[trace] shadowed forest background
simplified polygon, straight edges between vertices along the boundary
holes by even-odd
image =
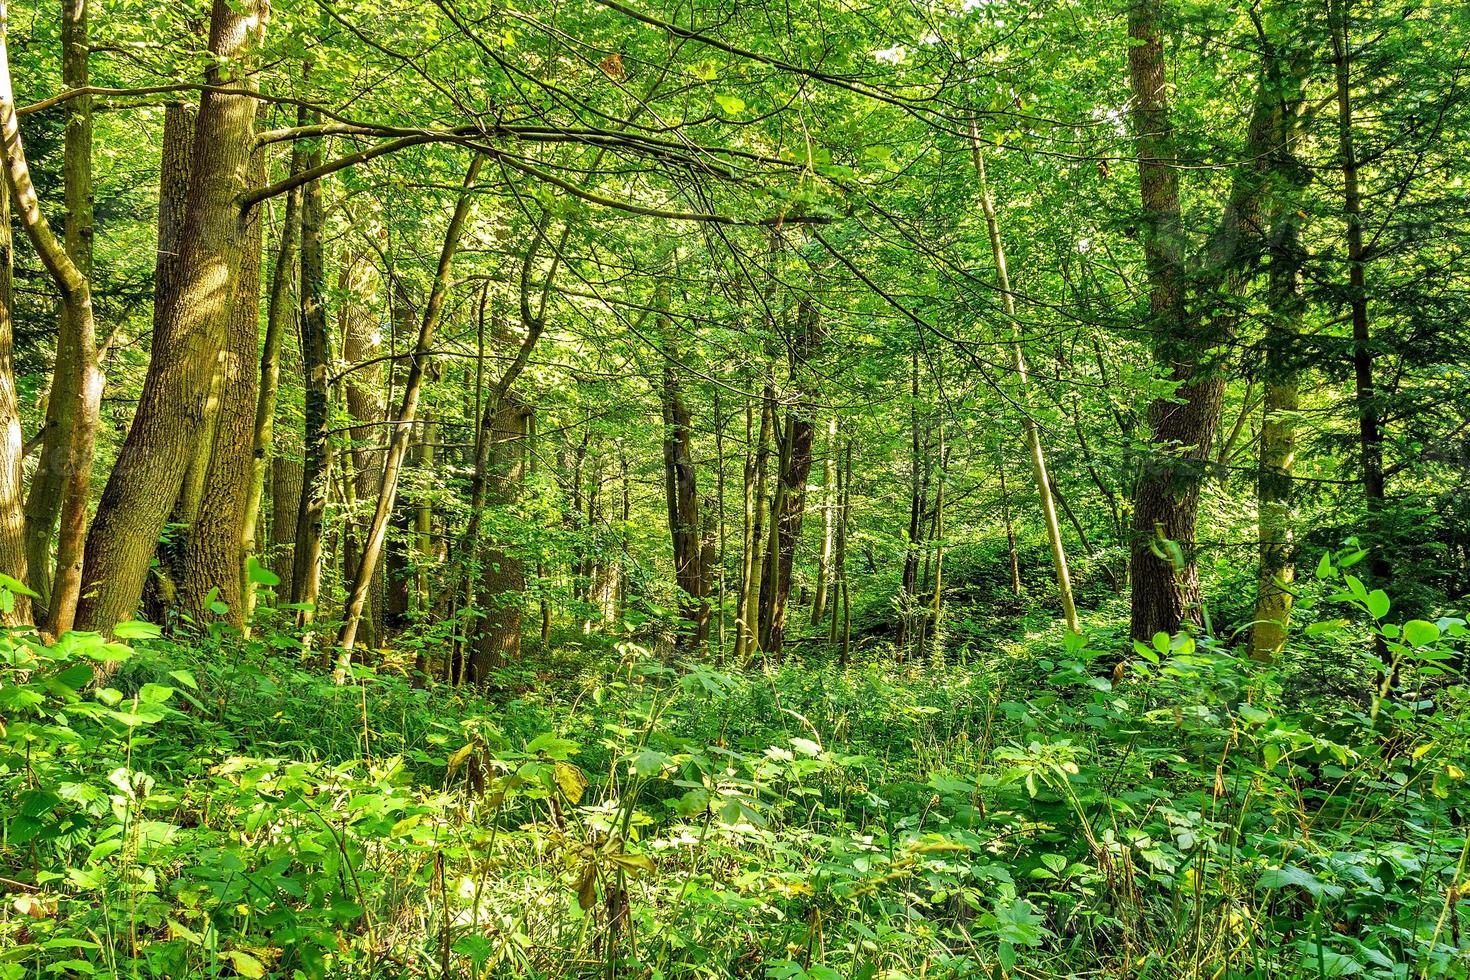
[[[1463,977],[1470,975],[1464,598],[1470,590],[1470,8],[1431,0],[1080,0],[840,3],[392,0],[0,1],[0,977],[127,977]]]

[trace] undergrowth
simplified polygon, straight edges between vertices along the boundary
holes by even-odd
[[[843,668],[812,659],[745,672],[654,660],[635,647],[521,663],[486,697],[362,669],[339,687],[302,662],[285,636],[167,641],[136,623],[115,643],[76,633],[47,648],[25,633],[3,639],[0,876],[0,976],[241,977],[1240,977],[1466,977],[1466,758],[1470,697],[1450,669],[1467,633],[1461,619],[1391,625],[1387,600],[1329,564],[1319,571],[1347,613],[1312,624],[1279,667],[1251,663],[1217,640],[1159,636],[1110,676],[1117,642],[1041,636],[937,664],[870,661]],[[1354,697],[1317,691],[1309,666],[1318,647],[1350,652],[1362,681]],[[1377,634],[1388,662],[1364,638]]]

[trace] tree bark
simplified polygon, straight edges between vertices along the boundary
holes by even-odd
[[[1296,413],[1298,409],[1298,371],[1294,362],[1301,302],[1298,286],[1300,260],[1296,237],[1294,214],[1280,215],[1270,274],[1270,299],[1265,341],[1265,390],[1257,485],[1259,544],[1258,590],[1249,651],[1253,659],[1266,662],[1275,659],[1284,648],[1293,601],[1292,586],[1295,579],[1293,518],[1292,514]]]
[[[91,462],[102,385],[93,324],[82,324],[73,309],[63,302],[60,315],[53,375],[41,450],[26,507],[27,575],[44,608],[51,612],[49,629],[68,624],[72,618],[85,530],[87,496],[90,492]],[[64,248],[81,275],[90,279],[93,267],[92,96],[84,94],[67,101],[63,109]],[[72,91],[89,86],[89,9],[87,0],[63,0],[61,34],[63,86]],[[52,609],[51,540],[63,511],[67,514],[58,544],[57,568],[66,570],[65,594],[59,608]],[[81,502],[74,499],[79,487],[86,488]],[[75,471],[79,463],[85,472]]]
[[[1006,463],[1003,458],[999,469],[1002,515],[1007,542],[1008,558],[1012,595],[1018,598],[1022,595],[1022,581],[1019,568],[1019,557],[1017,547],[1017,541],[1011,514],[1006,474]]]
[[[1272,163],[1275,173],[1268,192],[1270,219],[1269,260],[1262,375],[1264,389],[1256,487],[1259,543],[1258,590],[1250,637],[1250,657],[1266,663],[1278,657],[1285,646],[1294,599],[1295,564],[1294,545],[1294,460],[1300,376],[1299,324],[1306,308],[1299,284],[1304,257],[1299,236],[1298,197],[1306,185],[1306,171],[1297,164],[1291,147],[1302,102],[1301,82],[1282,91],[1283,108]]]
[[[818,574],[812,608],[811,622],[813,626],[819,625],[825,617],[828,591],[832,576],[832,565],[834,542],[834,506],[837,435],[837,420],[835,416],[828,421],[826,448],[823,464],[823,532],[818,564]]]
[[[86,545],[85,588],[76,616],[81,627],[105,631],[132,615],[140,597],[149,557],[166,520],[175,489],[181,484],[200,427],[217,351],[221,348],[238,262],[243,225],[237,198],[248,181],[256,101],[243,93],[251,88],[247,62],[267,12],[258,2],[240,10],[229,0],[214,0],[209,47],[216,60],[206,77],[211,87],[201,94],[193,172],[190,179],[186,221],[180,237],[178,297],[154,337],[153,352],[134,419],[99,505]]]
[[[923,454],[920,438],[920,414],[919,341],[917,337],[911,352],[910,379],[910,504],[906,543],[899,599],[899,621],[895,644],[901,655],[907,647],[911,630],[918,568],[921,516],[923,508],[922,459]]]
[[[339,332],[342,339],[343,393],[349,419],[353,426],[348,456],[352,465],[352,506],[343,525],[343,577],[351,589],[360,578],[366,582],[365,596],[357,614],[356,633],[362,633],[365,644],[373,647],[381,625],[381,565],[375,560],[371,568],[364,568],[366,546],[375,529],[372,523],[382,503],[380,493],[386,454],[391,454],[391,433],[386,444],[382,438],[385,408],[382,365],[375,362],[378,351],[374,313],[367,305],[373,269],[361,255],[344,262],[340,274]],[[351,598],[345,615],[353,616]],[[382,531],[386,537],[387,520]]]
[[[785,618],[792,583],[796,546],[799,540],[805,511],[806,485],[813,459],[812,447],[815,427],[809,415],[809,407],[803,404],[794,407],[789,422],[790,437],[786,464],[782,473],[781,505],[772,518],[776,529],[775,572],[767,630],[766,650],[779,658],[783,653]]]
[[[692,624],[683,632],[684,644],[690,650],[702,650],[708,638],[710,614],[702,559],[700,505],[692,446],[692,417],[684,398],[676,367],[672,325],[668,312],[668,284],[661,281],[657,288],[655,302],[659,317],[659,333],[669,348],[664,361],[660,394],[663,422],[663,452],[667,515],[672,547],[676,583],[683,594],[680,604],[682,618]]]
[[[72,259],[61,242],[57,243],[43,214],[31,178],[20,136],[9,67],[7,38],[8,4],[0,0],[0,140],[3,144],[5,174],[20,223],[60,293],[65,316],[76,326],[79,345],[77,366],[78,386],[72,397],[72,418],[85,420],[94,417],[101,397],[102,379],[93,349],[86,344],[95,334],[89,277]],[[53,634],[71,629],[79,587],[74,529],[84,527],[95,423],[70,425],[61,506],[64,530],[58,546],[57,568],[62,580],[55,582],[48,613],[47,627]]]
[[[1362,197],[1354,128],[1349,4],[1344,0],[1333,0],[1330,6],[1338,118],[1338,148],[1343,184],[1343,210],[1346,221],[1347,254],[1349,274],[1348,293],[1351,323],[1354,382],[1354,404],[1357,412],[1362,486],[1366,504],[1368,530],[1371,537],[1369,568],[1374,584],[1384,586],[1391,569],[1385,551],[1387,545],[1382,526],[1386,487],[1383,440],[1374,377],[1374,358],[1365,275],[1367,259],[1363,235]]]
[[[24,512],[22,494],[23,435],[12,358],[13,316],[13,254],[9,182],[0,177],[0,571],[23,584],[27,581],[27,564]],[[15,591],[8,609],[0,606],[0,625],[16,627],[31,620],[31,603],[27,595]]]
[[[263,209],[255,208],[246,217],[239,243],[240,251],[219,374],[220,382],[215,430],[198,511],[191,526],[184,563],[180,603],[183,611],[201,623],[208,615],[211,594],[228,607],[227,619],[236,629],[245,629],[245,527],[254,470],[255,414],[258,402],[257,362],[263,240]],[[256,149],[251,166],[250,186],[262,186],[266,179],[264,150]]]
[[[746,472],[746,481],[750,514],[742,561],[743,566],[741,610],[737,625],[736,660],[741,661],[754,655],[760,649],[759,606],[763,574],[764,529],[766,514],[767,478],[770,440],[774,419],[774,392],[769,382],[764,388],[760,401],[761,417],[752,458]]]
[[[515,553],[499,541],[493,541],[484,549],[477,597],[485,619],[477,627],[470,662],[469,680],[482,684],[494,669],[517,659],[520,653],[522,608],[525,579],[522,563]],[[509,392],[500,397],[490,430],[485,436],[490,452],[486,483],[486,506],[508,509],[519,497],[524,475],[526,457],[525,446],[531,409]]]
[[[1178,181],[1173,161],[1172,122],[1166,92],[1166,70],[1160,26],[1163,0],[1135,0],[1129,11],[1129,64],[1134,103],[1132,112],[1143,212],[1143,245],[1149,284],[1149,304],[1157,361],[1170,367],[1169,376],[1179,384],[1173,399],[1158,399],[1148,410],[1153,451],[1143,463],[1135,495],[1134,539],[1131,552],[1132,604],[1131,631],[1134,638],[1147,641],[1158,632],[1174,633],[1186,619],[1199,622],[1199,582],[1195,561],[1183,551],[1193,544],[1200,486],[1199,459],[1212,442],[1223,386],[1218,377],[1203,374],[1197,351],[1189,341],[1183,289],[1183,250]],[[1164,552],[1171,544],[1179,550],[1176,556]]]
[[[323,255],[324,189],[319,179],[304,186],[302,209],[300,292],[301,347],[305,388],[305,426],[302,483],[296,522],[296,539],[293,556],[291,603],[301,605],[297,619],[304,625],[314,621],[320,596],[324,521],[330,486],[332,457],[329,432],[330,364],[330,344],[328,336],[328,302]],[[308,171],[319,163],[320,150],[311,150],[306,161]]]

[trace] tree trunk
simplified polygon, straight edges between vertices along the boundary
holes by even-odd
[[[1179,200],[1160,26],[1162,0],[1138,0],[1129,11],[1129,64],[1135,107],[1131,110],[1144,216],[1144,244],[1156,362],[1178,386],[1171,397],[1155,400],[1148,412],[1152,451],[1142,460],[1135,490],[1135,520],[1130,565],[1133,592],[1131,633],[1145,642],[1158,632],[1173,633],[1185,622],[1203,621],[1198,570],[1194,553],[1199,500],[1220,421],[1225,384],[1222,352],[1235,333],[1236,304],[1265,242],[1259,232],[1261,199],[1268,186],[1281,130],[1283,78],[1274,48],[1265,48],[1241,164],[1233,178],[1226,206],[1190,274],[1186,278]]]
[[[1200,341],[1192,338],[1185,307],[1178,179],[1173,160],[1172,120],[1166,94],[1166,69],[1160,27],[1163,0],[1135,0],[1129,11],[1129,66],[1134,105],[1131,111],[1137,153],[1143,215],[1143,241],[1156,358],[1179,386],[1172,398],[1155,400],[1148,413],[1153,451],[1144,459],[1135,493],[1135,516],[1131,558],[1133,638],[1147,641],[1160,632],[1173,634],[1184,621],[1200,622],[1198,570],[1192,555],[1202,474],[1201,460],[1212,444],[1223,392],[1223,380],[1201,365]]]
[[[254,469],[255,415],[258,399],[257,363],[264,214],[258,207],[249,213],[239,242],[240,254],[219,374],[220,382],[216,425],[200,507],[190,529],[183,570],[181,607],[199,623],[208,615],[211,594],[228,607],[228,621],[242,632],[247,621],[244,594],[245,526]],[[251,166],[251,186],[263,186],[266,178],[264,150],[256,149]]]
[[[430,577],[430,567],[434,559],[433,524],[433,511],[430,492],[436,467],[436,442],[439,437],[436,423],[427,419],[422,426],[422,438],[418,448],[416,461],[422,472],[423,482],[420,498],[415,507],[413,525],[416,557],[415,584],[416,607],[421,621],[428,622],[430,605],[429,593]]]
[[[281,581],[277,589],[278,599],[288,599],[294,594],[294,559],[300,498],[302,494],[304,467],[300,458],[284,451],[283,433],[277,433],[277,448],[270,461],[271,479],[271,516],[270,536],[273,571]]]
[[[773,394],[772,385],[766,384],[760,402],[761,417],[752,456],[746,472],[749,517],[742,561],[743,568],[740,613],[737,623],[736,660],[741,663],[759,650],[759,599],[762,587],[764,530],[766,503],[769,445],[774,418]]]
[[[22,492],[23,436],[12,359],[13,311],[13,255],[9,183],[0,177],[0,571],[23,584],[27,581],[27,562]],[[0,607],[0,626],[15,626],[31,621],[30,598],[24,594],[14,592],[8,608]]]
[[[1305,186],[1305,170],[1296,165],[1291,142],[1303,97],[1299,81],[1293,91],[1283,91],[1284,107],[1272,162],[1277,174],[1270,191],[1270,244],[1262,376],[1264,391],[1257,477],[1258,538],[1259,542],[1258,590],[1250,637],[1250,656],[1265,663],[1275,659],[1284,648],[1294,599],[1292,589],[1295,579],[1293,485],[1300,370],[1299,322],[1306,308],[1299,285],[1304,257],[1299,238],[1298,197]]]
[[[818,565],[818,573],[811,615],[811,625],[819,626],[825,616],[828,590],[832,575],[832,565],[834,542],[834,505],[837,434],[837,420],[835,416],[828,422],[826,449],[823,466],[823,533]]]
[[[1279,218],[1278,247],[1272,257],[1270,297],[1265,343],[1265,393],[1258,468],[1257,495],[1259,538],[1258,591],[1250,645],[1252,659],[1272,661],[1284,647],[1294,597],[1291,590],[1295,577],[1292,507],[1296,414],[1298,407],[1298,371],[1294,362],[1301,302],[1297,283],[1300,260],[1296,239],[1294,213]]]
[[[837,533],[835,574],[842,606],[840,627],[837,605],[834,601],[829,642],[835,645],[840,640],[839,664],[844,666],[848,665],[850,654],[851,615],[851,601],[846,562],[851,502],[852,440],[849,436],[845,443],[843,464],[838,472],[838,487],[839,515]]]
[[[1011,289],[1005,252],[992,195],[986,178],[985,165],[973,119],[971,129],[974,166],[980,185],[980,197],[1004,309],[1014,340],[1012,347],[1013,365],[1021,391],[1022,426],[1052,557],[1065,622],[1068,630],[1076,634],[1080,629],[1065,550],[1038,428],[1030,412],[1031,401],[1028,370],[1020,339],[1013,293]]]
[[[275,256],[267,306],[267,326],[260,357],[260,371],[252,442],[253,456],[251,481],[245,506],[242,549],[247,560],[258,553],[258,528],[267,470],[273,467],[274,422],[280,382],[281,354],[287,334],[294,333],[292,302],[297,262],[296,244],[300,234],[300,188],[287,193],[279,242]],[[254,610],[257,583],[247,576],[244,586],[242,617],[248,623]],[[291,175],[299,174],[304,167],[305,154],[299,142],[292,147],[289,169]],[[305,122],[305,109],[298,111],[298,122]]]
[[[1022,581],[1019,569],[1019,560],[1016,537],[1011,514],[1006,475],[1006,461],[1002,459],[999,472],[1003,523],[1007,539],[1008,557],[1012,594],[1019,599],[1022,593]]]
[[[97,360],[94,324],[83,324],[69,304],[62,303],[53,374],[41,451],[26,508],[27,577],[49,614],[49,630],[67,626],[73,617],[80,572],[97,416],[103,382]],[[67,101],[63,108],[64,248],[79,273],[90,280],[93,265],[92,96],[84,94]],[[87,0],[63,0],[61,34],[63,87],[85,90],[89,84],[89,9]],[[58,547],[57,569],[67,575],[62,602],[53,607],[50,544],[59,516],[66,512]],[[81,500],[75,499],[79,488],[83,488]]]
[[[781,506],[772,518],[776,529],[775,574],[768,625],[767,650],[779,658],[783,652],[785,616],[792,584],[795,553],[805,512],[806,485],[812,463],[812,450],[815,427],[808,414],[809,408],[805,404],[794,407],[789,422],[790,435],[787,459],[782,475]]]
[[[1354,378],[1354,402],[1358,419],[1359,453],[1370,543],[1369,567],[1374,585],[1385,586],[1391,569],[1385,551],[1388,546],[1383,527],[1385,484],[1383,437],[1375,388],[1374,361],[1365,277],[1367,257],[1363,236],[1362,199],[1354,131],[1349,4],[1344,0],[1333,0],[1330,6],[1338,115],[1338,140],[1339,160],[1342,171],[1344,212],[1346,220],[1349,292]]]
[[[933,578],[925,620],[925,631],[928,641],[927,649],[922,642],[919,647],[921,653],[927,653],[935,663],[942,662],[944,654],[942,628],[942,611],[944,549],[945,485],[947,473],[948,455],[943,423],[938,425],[938,476],[936,482],[930,539],[934,544]]]
[[[708,637],[710,613],[703,571],[698,489],[692,451],[692,416],[685,401],[674,361],[673,332],[668,313],[668,285],[661,281],[655,301],[659,314],[659,333],[670,347],[664,363],[661,396],[663,420],[663,451],[667,513],[672,545],[676,584],[681,591],[681,616],[692,625],[684,631],[684,645],[691,650],[703,649]]]
[[[381,544],[370,568],[366,566],[366,549],[375,529],[376,511],[382,507],[381,492],[386,456],[392,454],[391,435],[386,446],[382,437],[385,408],[382,365],[375,361],[378,354],[374,311],[367,307],[372,268],[362,256],[344,263],[341,275],[339,319],[344,365],[343,393],[349,419],[353,423],[351,447],[353,509],[344,524],[343,577],[353,590],[359,580],[365,582],[365,595],[356,612],[356,628],[368,646],[374,646],[381,621],[381,565],[376,559],[381,553]],[[390,499],[382,529],[384,538],[394,502]],[[346,615],[354,616],[351,594]]]
[[[318,179],[304,186],[302,209],[300,288],[301,347],[305,388],[305,424],[302,483],[296,522],[291,601],[304,607],[298,611],[298,620],[304,625],[314,621],[320,596],[324,519],[330,490],[332,457],[329,432],[330,352],[328,333],[328,303],[323,254],[324,188]],[[308,170],[320,164],[320,151],[313,148],[305,162]]]
[[[142,590],[147,564],[192,454],[229,310],[243,229],[237,198],[248,179],[256,101],[244,94],[252,84],[243,64],[264,24],[266,9],[257,3],[240,10],[229,0],[214,0],[209,47],[216,60],[206,76],[211,88],[202,93],[185,223],[180,236],[178,297],[155,332],[152,355],[133,423],[101,499],[86,545],[85,588],[76,616],[81,627],[106,631],[133,614]]]
[[[918,567],[921,516],[923,508],[922,461],[923,454],[920,438],[920,415],[919,404],[920,390],[918,342],[917,338],[911,352],[910,381],[910,508],[899,601],[899,621],[895,645],[901,656],[908,645],[912,622]]]
[[[468,679],[482,684],[493,669],[518,659],[520,653],[522,608],[525,580],[521,559],[499,541],[488,543],[482,556],[478,598],[484,617],[476,630]],[[507,509],[518,499],[524,478],[526,455],[525,446],[531,409],[510,393],[500,396],[490,431],[484,435],[491,451],[486,477],[485,506]]]

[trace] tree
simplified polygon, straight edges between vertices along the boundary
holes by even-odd
[[[204,415],[215,359],[228,320],[244,230],[239,197],[245,187],[253,145],[254,101],[248,59],[266,20],[264,7],[237,8],[227,0],[213,0],[208,50],[217,58],[206,74],[208,88],[201,94],[184,224],[179,239],[179,280],[177,297],[154,332],[153,351],[132,425],[99,502],[87,541],[76,621],[79,627],[106,631],[133,614],[142,591],[148,560],[174,497],[168,490],[182,484]]]

